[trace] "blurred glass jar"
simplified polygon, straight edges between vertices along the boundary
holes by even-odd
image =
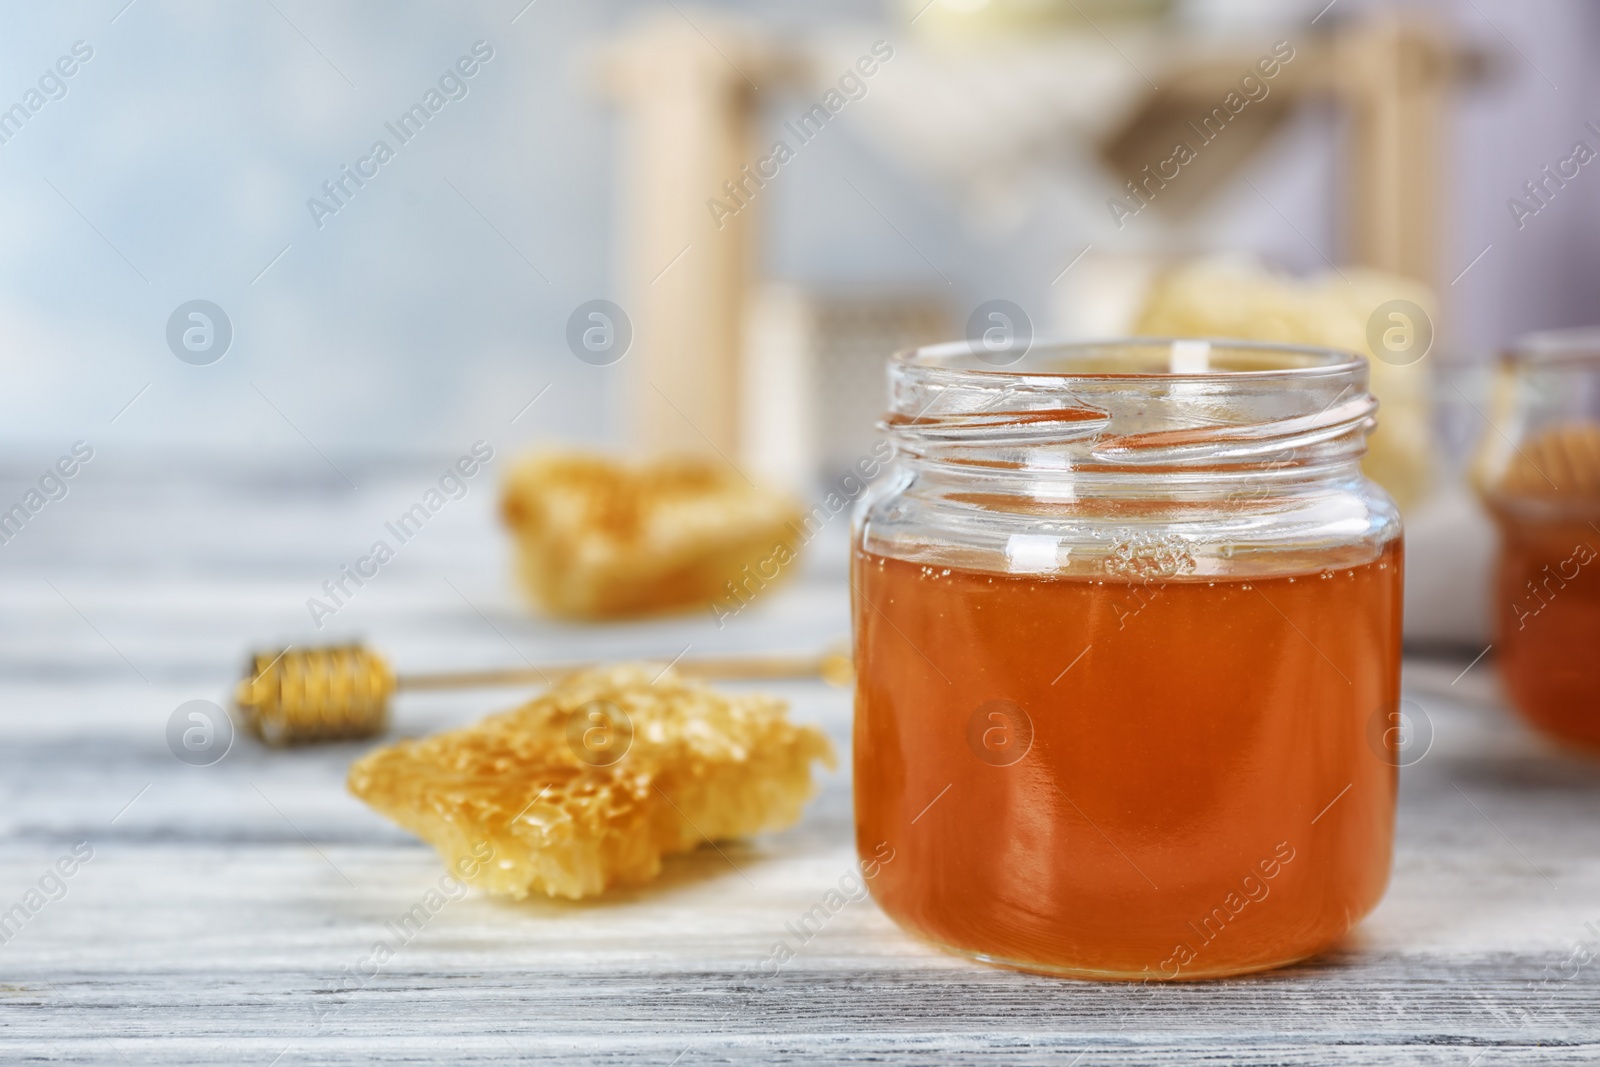
[[[889,430],[897,465],[859,512],[851,569],[857,686],[854,752],[858,852],[876,868],[870,891],[900,925],[941,946],[991,962],[1081,977],[1137,980],[1214,977],[1283,965],[1327,947],[1377,904],[1388,878],[1403,726],[1399,713],[1401,526],[1394,504],[1359,468],[1375,409],[1363,359],[1331,350],[1245,342],[1135,341],[1035,347],[1020,360],[965,342],[905,352],[891,362]]]
[[[1475,465],[1475,482],[1500,531],[1501,545],[1494,594],[1495,647],[1504,684],[1513,706],[1532,724],[1558,740],[1600,750],[1600,328],[1533,334],[1521,340],[1502,358],[1496,379],[1490,430],[1485,433]]]

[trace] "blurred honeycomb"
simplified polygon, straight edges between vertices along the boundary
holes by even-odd
[[[1431,313],[1436,305],[1428,288],[1414,281],[1376,271],[1347,267],[1341,272],[1304,280],[1271,272],[1254,263],[1229,258],[1188,263],[1155,280],[1134,332],[1148,336],[1235,338],[1339,348],[1369,357],[1370,391],[1380,400],[1379,425],[1370,438],[1362,469],[1389,492],[1404,509],[1419,500],[1429,489],[1432,470],[1431,373],[1427,360],[1402,366],[1374,358],[1368,342],[1369,319],[1385,302],[1406,299]]]
[[[799,539],[790,524],[800,519],[799,507],[787,496],[755,486],[724,461],[694,457],[671,457],[632,465],[593,455],[550,453],[526,458],[509,472],[502,497],[502,516],[517,538],[519,577],[530,596],[553,615],[577,618],[624,617],[691,608],[737,597],[744,598],[789,574]]]
[[[649,880],[660,871],[662,856],[714,841],[792,825],[812,792],[811,761],[834,765],[832,746],[817,728],[790,723],[782,700],[755,694],[724,695],[656,666],[635,664],[598,669],[574,676],[527,704],[469,727],[376,750],[352,766],[348,787],[357,797],[436,847],[450,870],[477,871],[466,879],[491,893],[519,898],[534,894],[577,899]]]

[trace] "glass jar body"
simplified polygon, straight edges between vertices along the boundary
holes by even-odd
[[[1114,397],[1071,377],[1034,384],[1071,393],[1073,406],[1106,415],[1080,438],[1013,447],[904,441],[898,471],[858,516],[852,572],[857,689],[854,746],[858,847],[864,857],[895,849],[871,885],[875,898],[898,923],[945,948],[1006,965],[1091,978],[1202,978],[1252,971],[1300,959],[1332,943],[1376,904],[1388,879],[1396,787],[1401,573],[1400,527],[1392,505],[1344,453],[1307,465],[1303,442],[1216,464],[1218,446],[1197,448],[1181,413],[1195,410],[1192,378],[1144,379]],[[961,407],[960,381],[941,390],[945,406]],[[1229,405],[1200,404],[1207,419],[1227,421]],[[1322,394],[1289,402],[1316,414]],[[1347,405],[1336,417],[1367,425]],[[1145,448],[1135,462],[1121,448]]]
[[[1600,616],[1600,330],[1534,334],[1509,353],[1499,368],[1494,403],[1494,429],[1485,435],[1475,477],[1501,538],[1494,590],[1494,646],[1502,681],[1513,706],[1532,725],[1559,742],[1600,752]]]

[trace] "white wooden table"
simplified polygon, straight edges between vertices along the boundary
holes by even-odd
[[[793,831],[673,861],[659,884],[595,904],[507,903],[472,894],[443,908],[375,977],[344,993],[342,978],[442,874],[434,854],[344,793],[344,770],[363,745],[271,752],[242,737],[217,765],[191,768],[170,754],[164,732],[172,710],[191,698],[222,700],[250,645],[361,633],[404,668],[467,667],[534,659],[818,648],[847,628],[842,529],[818,544],[803,580],[757,604],[719,632],[708,617],[613,627],[563,627],[529,618],[511,591],[487,481],[444,513],[317,635],[303,602],[429,485],[435,469],[341,463],[361,489],[353,491],[311,456],[289,468],[104,451],[73,487],[0,552],[0,908],[19,902],[78,841],[94,853],[0,950],[0,1060],[145,1064],[456,1063],[952,1062],[989,1058],[1010,1063],[1591,1063],[1600,1058],[1600,957],[1600,905],[1600,769],[1547,750],[1495,706],[1491,659],[1452,682],[1466,663],[1407,663],[1407,695],[1427,709],[1437,734],[1430,754],[1403,773],[1397,863],[1386,901],[1343,946],[1314,962],[1272,975],[1200,985],[1097,985],[994,970],[938,954],[903,935],[868,900],[846,906],[776,979],[760,974],[772,944],[852,863],[850,787],[846,761]],[[515,702],[514,691],[401,698],[396,730],[421,734]],[[849,694],[799,682],[780,686],[799,720],[821,723],[848,754]],[[31,463],[0,471],[6,501],[36,474]]]

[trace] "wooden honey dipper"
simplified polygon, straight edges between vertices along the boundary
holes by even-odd
[[[237,685],[234,702],[247,728],[272,747],[309,742],[362,738],[379,734],[387,724],[389,699],[397,692],[551,683],[597,664],[573,663],[495,670],[396,675],[378,653],[356,644],[253,653],[248,674]],[[832,685],[849,685],[854,676],[849,655],[835,651],[816,656],[782,655],[679,659],[672,666],[685,675],[708,680],[740,680],[820,677]]]
[[[1574,422],[1551,426],[1525,441],[1494,488],[1495,493],[1518,496],[1600,498],[1600,422]]]

